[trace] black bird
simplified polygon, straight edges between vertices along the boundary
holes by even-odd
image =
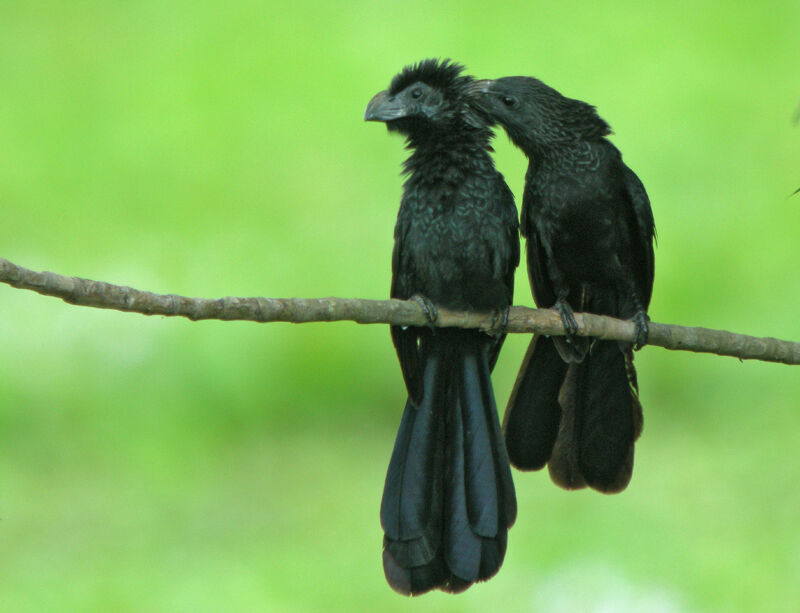
[[[409,394],[387,473],[380,514],[385,535],[383,557],[385,575],[392,588],[403,594],[419,594],[435,588],[460,593],[474,582],[488,579],[498,571],[505,555],[508,529],[516,518],[516,498],[496,408],[490,375],[505,335],[491,335],[475,330],[426,327],[391,327],[391,333]],[[405,299],[414,298],[426,305],[433,322],[436,305],[453,309],[503,313],[512,304],[514,271],[520,260],[517,213],[512,194],[488,154],[491,132],[483,119],[473,113],[465,103],[470,77],[461,75],[462,66],[448,61],[426,60],[406,68],[392,80],[390,87],[374,96],[365,110],[365,120],[386,122],[388,129],[405,135],[411,154],[404,164],[406,179],[395,230],[391,297]]]
[[[527,239],[528,273],[536,306],[559,310],[567,336],[551,338],[536,336],[531,342],[511,396],[504,420],[505,439],[511,463],[522,470],[538,470],[548,463],[552,480],[568,490],[588,486],[606,493],[623,491],[632,476],[634,444],[642,429],[642,414],[632,350],[646,344],[649,305],[654,277],[654,219],[643,183],[623,162],[619,150],[605,138],[611,129],[590,104],[567,98],[535,78],[509,77],[472,83],[473,105],[492,123],[499,123],[529,159],[521,218],[521,232]],[[573,310],[633,319],[637,328],[636,344],[599,341],[577,336]]]

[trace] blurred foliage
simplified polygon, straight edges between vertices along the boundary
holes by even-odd
[[[154,291],[212,297],[227,295],[385,297],[388,293],[393,224],[401,188],[402,141],[361,120],[364,105],[403,65],[429,56],[454,57],[478,76],[535,75],[569,95],[592,102],[617,131],[614,139],[651,194],[659,235],[653,320],[798,340],[800,206],[793,200],[800,143],[790,121],[797,98],[800,14],[794,1],[722,5],[716,2],[588,3],[517,2],[289,3],[247,1],[29,2],[6,0],[0,7],[0,255],[27,267],[99,279]],[[458,597],[434,594],[412,601],[397,596],[383,583],[378,505],[404,391],[387,330],[383,326],[192,323],[80,308],[3,286],[0,307],[0,592],[6,611],[485,611],[796,611],[800,596],[800,372],[795,368],[647,348],[637,356],[646,420],[633,483],[621,496],[561,492],[542,474],[515,474],[521,510],[500,575]],[[495,373],[498,404],[505,402],[528,339],[510,338]],[[496,140],[497,162],[519,195],[526,162],[501,134]],[[531,304],[524,270],[519,270],[517,304]]]

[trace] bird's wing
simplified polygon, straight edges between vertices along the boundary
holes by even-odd
[[[526,180],[526,187],[523,198],[523,204],[520,225],[522,234],[526,239],[526,253],[528,276],[535,303],[540,308],[547,308],[552,307],[556,299],[555,292],[547,272],[547,256],[534,223],[532,223],[532,211],[536,208],[534,202],[535,198],[530,187],[530,173]]]
[[[515,272],[520,260],[519,225],[517,218],[517,211],[512,193],[505,181],[501,178],[498,184],[499,193],[498,198],[501,203],[500,210],[501,214],[506,216],[505,220],[506,235],[500,249],[508,247],[509,251],[504,254],[503,270],[500,271],[506,290],[507,305],[512,307],[514,298],[514,286]],[[504,333],[496,335],[489,350],[489,360],[490,372],[494,367],[506,336]]]
[[[391,326],[390,332],[400,364],[408,395],[414,405],[418,404],[422,396],[422,376],[419,355],[419,340],[422,329],[417,327]],[[411,273],[403,264],[402,252],[407,228],[402,218],[398,218],[398,222],[395,232],[395,241],[392,259],[392,280],[390,292],[390,297],[398,299],[409,299],[414,293],[411,280]]]
[[[636,277],[636,285],[641,294],[641,298],[646,309],[651,297],[654,277],[654,242],[656,235],[654,220],[649,198],[643,184],[635,173],[623,163],[623,179],[626,191],[631,203],[636,222],[636,239],[634,243],[635,254],[634,273]]]

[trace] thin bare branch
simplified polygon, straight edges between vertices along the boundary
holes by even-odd
[[[291,298],[287,299],[226,297],[217,299],[192,298],[175,295],[161,295],[109,283],[28,270],[0,257],[0,281],[14,287],[60,298],[71,304],[139,313],[147,315],[179,316],[194,320],[210,319],[267,322],[279,321],[297,323],[349,320],[364,324],[385,324],[415,326],[426,325],[427,321],[420,305],[416,301],[327,298],[313,299]],[[651,322],[648,344],[675,350],[683,350],[790,364],[800,364],[800,343],[768,338],[760,338],[718,330],[662,324]],[[554,310],[511,307],[507,332],[563,335],[563,329],[559,315]],[[578,334],[610,340],[633,341],[634,327],[632,322],[599,315],[577,313]],[[461,312],[440,309],[435,326],[491,329],[497,318],[492,314]]]

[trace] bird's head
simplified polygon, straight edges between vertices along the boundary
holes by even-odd
[[[584,102],[564,97],[558,92],[537,79],[529,77],[505,77],[500,79],[473,81],[468,87],[469,105],[491,125],[498,124],[502,126],[516,145],[527,152],[534,150],[541,146],[602,137],[610,133],[609,125],[598,116],[594,107]]]
[[[467,86],[474,79],[462,74],[463,66],[448,60],[429,59],[407,67],[393,78],[389,88],[376,94],[368,104],[364,116],[365,121],[378,121],[386,123],[389,130],[398,131],[407,136],[417,138],[428,135],[433,136],[457,130],[461,125],[485,130],[488,123],[467,104]]]

